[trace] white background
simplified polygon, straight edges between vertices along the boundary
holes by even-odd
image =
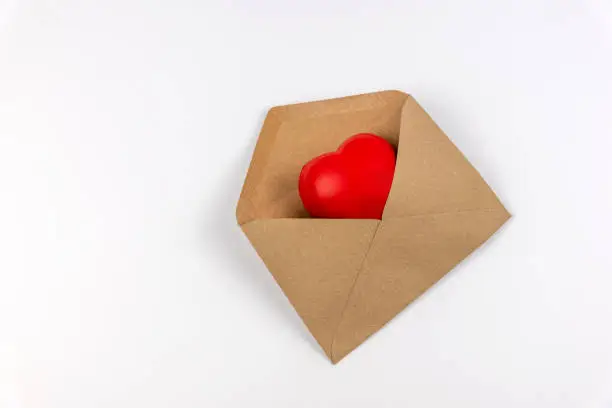
[[[0,0],[0,408],[374,407],[612,407],[612,3],[608,0],[365,1],[199,0]],[[485,177],[515,216],[494,239],[337,366],[330,365],[235,224],[234,209],[263,116],[270,106],[391,88],[412,92]]]

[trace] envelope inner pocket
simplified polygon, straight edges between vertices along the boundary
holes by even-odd
[[[407,95],[399,92],[389,91],[380,93],[305,104],[290,105],[270,110],[263,127],[253,158],[238,207],[237,214],[240,224],[255,219],[286,218],[309,218],[308,214],[303,208],[298,192],[298,179],[302,166],[315,157],[323,153],[336,150],[343,141],[356,133],[369,132],[383,137],[397,147],[399,137],[401,109]]]

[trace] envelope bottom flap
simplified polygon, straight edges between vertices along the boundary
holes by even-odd
[[[332,361],[338,361],[345,356],[383,326],[410,303],[426,291],[496,232],[510,216],[504,207],[494,209],[467,211],[417,216],[386,220],[381,223],[350,296],[332,345]]]
[[[327,355],[331,357],[331,345],[334,333],[338,326],[341,314],[346,304],[351,290],[380,221],[376,220],[289,219],[269,219],[253,221],[243,225],[243,230],[285,294],[310,331]]]

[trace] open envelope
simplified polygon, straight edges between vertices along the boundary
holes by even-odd
[[[411,96],[396,90],[308,103],[275,107],[269,111],[257,143],[237,208],[237,219],[244,232],[310,331],[333,363],[339,361],[434,284],[493,234],[510,216],[486,182],[429,116]],[[394,179],[382,219],[309,219],[300,201],[297,188],[301,167],[313,157],[336,149],[347,137],[360,132],[374,133],[385,138],[399,148]]]

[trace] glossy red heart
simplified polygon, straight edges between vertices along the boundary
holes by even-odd
[[[381,219],[390,190],[394,174],[396,158],[392,145],[384,139],[373,134],[362,133],[352,136],[339,146],[337,151],[323,154],[309,161],[302,169],[299,179],[299,193],[305,208],[312,217],[333,218],[352,218]]]

